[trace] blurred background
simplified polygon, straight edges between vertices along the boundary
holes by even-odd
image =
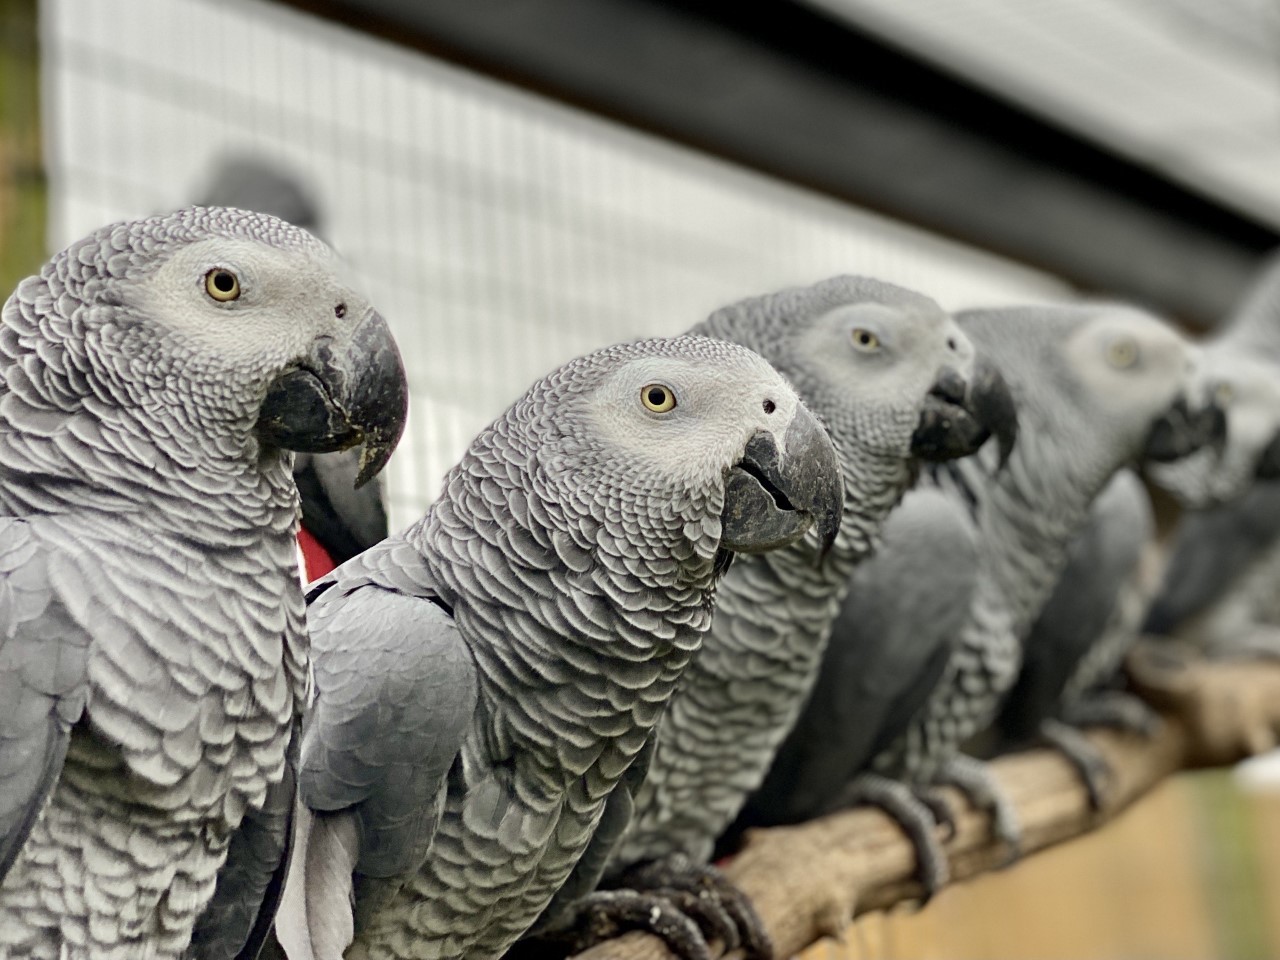
[[[950,307],[1100,294],[1141,302],[1190,327],[1208,331],[1229,311],[1263,254],[1280,244],[1280,3],[1270,0],[770,0],[736,4],[697,0],[0,0],[0,289],[6,292],[50,253],[105,222],[177,208],[270,175],[272,195],[341,251],[394,328],[410,371],[411,425],[387,475],[393,529],[419,516],[468,439],[537,377],[574,354],[630,336],[679,332],[727,301],[844,272],[866,273],[923,290]],[[1280,795],[1267,773],[1183,776],[1106,830],[1007,872],[946,891],[924,913],[861,919],[842,944],[814,947],[811,960],[859,957],[1280,957]]]

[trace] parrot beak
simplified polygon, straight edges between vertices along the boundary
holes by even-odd
[[[997,438],[999,450],[999,466],[1003,467],[1015,445],[1018,425],[1016,405],[1007,384],[997,368],[984,358],[977,358],[968,384],[957,371],[949,367],[942,370],[927,396],[912,442],[911,451],[914,456],[928,461],[943,461],[971,455],[993,435]]]
[[[1269,480],[1280,478],[1280,431],[1277,431],[1264,449],[1259,459],[1256,471],[1256,479]]]
[[[1192,410],[1186,395],[1178,397],[1170,408],[1153,423],[1145,444],[1143,458],[1157,462],[1169,462],[1181,459],[1207,446],[1221,449],[1227,441],[1227,418],[1225,410],[1212,398],[1196,410]]]
[[[346,351],[335,352],[333,337],[320,337],[314,342],[311,355],[276,379],[270,387],[260,411],[257,432],[264,442],[293,451],[325,453],[363,444],[355,486],[360,487],[378,474],[388,461],[403,432],[407,414],[407,382],[400,354],[384,318],[370,309],[352,332]]]
[[[721,549],[745,553],[760,553],[786,546],[801,539],[815,523],[821,543],[821,556],[826,556],[839,530],[844,498],[843,475],[833,444],[823,427],[809,411],[801,406],[785,433],[781,451],[772,434],[760,430],[747,442],[742,459],[728,473],[723,513]]]

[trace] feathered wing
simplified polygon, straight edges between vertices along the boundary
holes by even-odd
[[[844,786],[907,726],[945,674],[956,634],[964,620],[977,579],[977,548],[972,518],[943,495],[929,488],[910,492],[886,522],[880,550],[856,569],[850,590],[834,626],[818,679],[803,713],[776,756],[772,768],[739,822],[741,826],[796,821],[818,814],[836,802]]]
[[[15,518],[0,518],[0,881],[8,873],[63,768],[71,730],[85,709],[87,694],[86,675],[90,636],[86,629],[92,589],[74,559],[41,541],[35,523]]]
[[[339,957],[375,899],[425,860],[439,822],[448,773],[461,747],[477,702],[475,666],[447,608],[437,598],[419,554],[401,540],[380,544],[315,584],[309,597],[308,621],[311,632],[315,695],[302,737],[299,777],[298,845],[277,924],[279,937],[291,957]]]
[[[1185,514],[1180,521],[1169,549],[1169,559],[1160,592],[1149,613],[1146,626],[1147,631],[1164,634],[1173,633],[1189,619],[1205,611],[1280,537],[1280,482],[1258,482],[1242,499],[1231,504]]]
[[[257,957],[268,937],[282,893],[289,862],[296,786],[295,764],[291,762],[282,780],[269,790],[262,809],[247,811],[228,848],[227,858],[219,872],[214,895],[196,923],[187,957],[191,960],[252,960]]]
[[[996,723],[1003,741],[1019,743],[1035,735],[1041,721],[1053,715],[1069,682],[1091,649],[1101,641],[1123,592],[1135,573],[1147,542],[1155,534],[1148,497],[1137,475],[1127,470],[1118,473],[1092,506],[1087,523],[1068,550],[1068,561],[1048,602],[1042,609],[1025,642],[1022,668]]]

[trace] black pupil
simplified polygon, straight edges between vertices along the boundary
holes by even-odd
[[[235,282],[233,276],[227,272],[219,272],[214,275],[213,281],[215,288],[221,292],[228,293],[234,289]]]
[[[344,317],[347,311],[346,303],[339,303],[335,308],[335,316],[340,319]]]
[[[771,400],[766,399],[763,403],[763,409],[766,414],[771,414],[775,411],[776,407],[775,403]]]
[[[871,338],[869,333],[863,332],[860,335],[860,342],[865,345],[870,343]]]
[[[651,405],[656,406],[662,406],[666,401],[666,392],[660,388],[651,388],[649,392],[649,400]]]

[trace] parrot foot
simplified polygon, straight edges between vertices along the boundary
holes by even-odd
[[[900,781],[874,773],[862,773],[852,780],[842,797],[842,805],[868,804],[880,808],[900,826],[913,846],[917,861],[917,876],[924,889],[923,903],[927,903],[950,879],[949,862],[935,831],[940,825],[953,836],[955,831],[954,812],[943,797],[918,790]]]
[[[1062,721],[1073,727],[1101,726],[1151,737],[1159,732],[1162,722],[1157,712],[1138,697],[1128,692],[1116,690],[1090,692],[1064,706]]]
[[[625,889],[596,890],[578,900],[554,926],[517,942],[503,960],[549,960],[574,955],[629,931],[637,930],[649,933],[663,940],[670,951],[681,960],[712,960],[706,937],[693,918],[662,895]]]
[[[1011,864],[1019,858],[1021,853],[1021,831],[1016,812],[1009,800],[992,775],[987,764],[965,754],[958,754],[945,761],[934,780],[938,784],[950,784],[961,790],[975,807],[986,812],[991,818],[993,836],[1008,847],[1008,858],[1005,865]]]
[[[630,890],[650,892],[674,902],[697,922],[708,940],[716,939],[724,943],[725,951],[740,950],[746,960],[773,960],[772,942],[750,900],[714,866],[695,863],[683,854],[673,854],[660,859],[640,864],[629,869],[617,879],[617,884]]]
[[[1039,735],[1044,742],[1056,749],[1074,766],[1086,790],[1091,809],[1096,813],[1103,809],[1112,772],[1109,765],[1099,750],[1073,725],[1058,720],[1046,719],[1040,726]]]

